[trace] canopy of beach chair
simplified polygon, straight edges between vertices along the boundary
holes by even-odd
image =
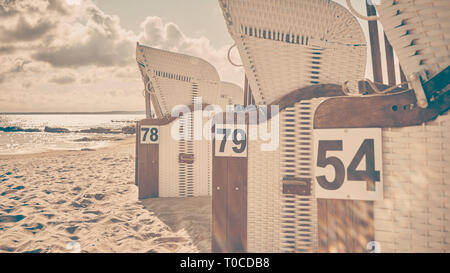
[[[379,5],[374,5],[379,15],[378,19],[381,23],[388,38],[398,56],[401,65],[407,77],[416,72],[421,73],[429,79],[450,65],[450,1],[446,0],[399,0],[395,1],[381,0]]]
[[[292,91],[312,84],[327,83],[341,84],[350,80],[350,86],[356,91],[356,81],[364,77],[366,65],[366,42],[362,29],[355,17],[351,15],[349,11],[337,3],[326,0],[219,0],[228,29],[237,46],[247,76],[254,95],[256,104],[269,104]]]
[[[203,104],[216,104],[219,98],[219,91],[220,79],[217,71],[211,64],[200,58],[149,47],[138,44],[136,52],[136,58],[144,80],[146,91],[150,93],[155,99],[152,101],[157,113],[159,112],[162,116],[170,116],[172,109],[177,105],[192,105],[200,96]]]

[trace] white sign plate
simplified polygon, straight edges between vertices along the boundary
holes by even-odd
[[[359,128],[357,129],[320,129],[314,130],[314,172],[315,194],[316,198],[333,199],[368,200],[383,200],[383,194],[382,151],[382,137],[380,128]]]
[[[143,144],[158,144],[159,142],[160,133],[159,130],[159,126],[149,125],[141,125],[140,128],[140,143]]]
[[[216,124],[215,129],[215,156],[220,157],[247,157],[247,125],[225,124]]]

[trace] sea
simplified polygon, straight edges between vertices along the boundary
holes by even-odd
[[[145,113],[123,113],[105,114],[101,113],[97,114],[62,114],[34,113],[32,114],[0,114],[0,127],[19,127],[25,129],[39,129],[41,132],[6,132],[0,131],[0,155],[21,154],[37,153],[46,151],[57,150],[70,150],[93,149],[106,146],[116,140],[126,137],[126,134],[108,134],[82,133],[76,132],[81,130],[100,127],[109,129],[120,130],[121,128],[135,124],[135,121],[145,118]],[[53,128],[65,128],[69,130],[69,133],[54,133],[44,132],[45,126]]]

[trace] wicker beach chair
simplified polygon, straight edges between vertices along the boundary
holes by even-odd
[[[290,0],[277,1],[273,0],[219,0],[229,32],[236,44],[252,90],[256,105],[273,104],[294,91],[313,85],[324,84],[342,84],[347,81],[356,89],[356,82],[364,77],[366,65],[366,44],[363,32],[357,20],[345,8],[331,1],[313,0],[298,1]],[[313,179],[313,156],[311,152],[312,144],[314,110],[322,99],[300,101],[287,107],[276,117],[279,121],[279,147],[272,151],[261,151],[261,144],[266,142],[262,140],[248,140],[246,219],[246,250],[252,252],[315,252],[319,249],[318,236],[317,201],[314,195],[314,185],[311,186],[311,194],[307,196],[284,192],[283,188],[286,181]],[[213,219],[213,230],[217,227]],[[214,185],[213,200],[216,188]],[[220,241],[220,236],[214,238]]]
[[[426,80],[433,82],[435,78],[447,70],[450,63],[450,1],[444,0],[429,1],[425,0],[381,0],[379,5],[375,5],[378,16],[361,16],[350,7],[355,15],[366,20],[378,20],[382,25],[387,37],[399,59],[400,64],[417,98],[417,105],[424,108],[443,103],[442,112],[436,119],[418,125],[399,128],[383,128],[383,134],[384,200],[374,203],[375,240],[381,243],[381,252],[450,252],[449,229],[449,202],[450,181],[447,168],[450,164],[448,141],[450,137],[450,114],[448,110],[448,75],[428,85],[435,89],[427,88]],[[441,98],[446,96],[447,100]]]
[[[211,64],[200,58],[149,47],[138,44],[136,52],[136,58],[144,80],[146,91],[152,95],[152,101],[158,118],[169,117],[173,108],[177,105],[192,105],[197,98],[201,97],[204,104],[213,104],[217,103],[220,96],[219,91],[220,79],[217,71]]]
[[[309,0],[305,1],[287,0],[278,1],[270,0],[219,0],[229,32],[237,47],[257,105],[269,104],[294,90],[314,84],[323,84],[327,83],[342,84],[346,81],[350,81],[350,85],[356,90],[356,81],[364,77],[366,65],[366,44],[363,32],[358,22],[345,8],[334,2],[326,0]]]
[[[262,140],[248,140],[245,202],[239,200],[231,190],[226,197],[246,207],[245,220],[239,219],[232,222],[246,231],[241,233],[235,229],[233,235],[238,234],[231,241],[228,251],[233,251],[233,246],[240,237],[247,252],[334,252],[347,251],[368,252],[372,242],[381,244],[380,252],[449,252],[448,230],[449,220],[448,192],[450,183],[448,170],[449,160],[450,113],[446,111],[439,116],[431,115],[435,120],[422,123],[420,118],[405,122],[416,126],[404,126],[402,122],[406,115],[419,115],[425,112],[413,112],[400,101],[395,101],[397,94],[393,94],[388,104],[382,100],[390,95],[377,94],[368,96],[330,98],[315,98],[301,101],[287,107],[279,115],[279,148],[272,151],[261,151]],[[286,185],[315,180],[314,142],[315,130],[334,128],[360,128],[381,126],[382,150],[382,166],[378,166],[384,185],[383,200],[372,201],[319,199],[314,196],[317,190],[315,183],[311,181],[310,194],[302,195],[285,190]],[[257,104],[264,104],[258,92],[262,90],[264,95],[273,90],[273,98],[303,86],[290,87],[285,90],[280,88],[284,83],[278,78],[284,75],[266,73],[262,78],[261,74],[276,65],[278,59],[261,66],[262,54],[258,59],[259,49],[255,45],[259,37],[246,38],[245,29],[251,23],[261,25],[261,32],[274,17],[287,25],[291,14],[302,14],[294,6],[312,4],[337,5],[329,1],[220,1],[231,34],[239,49],[247,75],[254,91]],[[374,104],[385,116],[369,111],[360,118],[354,113],[348,115],[352,120],[343,119],[331,104],[335,101],[346,102],[344,106],[361,104],[358,110],[371,109],[369,104]],[[320,107],[332,109],[324,116],[333,122],[316,123],[317,112]],[[296,65],[291,59],[298,60],[294,51],[284,59],[289,68]],[[310,16],[301,23],[308,27],[315,25],[317,16]],[[264,49],[266,60],[276,54],[271,46]],[[399,56],[404,71],[408,74],[419,72],[411,67],[407,68]],[[220,230],[220,213],[217,220],[213,218],[213,230]],[[427,72],[430,76],[446,68],[445,60],[439,69],[435,64],[435,72]],[[362,79],[363,74],[355,75],[344,73],[344,78]],[[213,232],[213,241],[223,243],[224,239]],[[298,73],[286,81],[300,79],[304,74]],[[216,188],[213,180],[213,213],[215,202]],[[271,91],[265,92],[270,80],[274,81]],[[343,11],[350,21],[357,22],[348,12]],[[420,65],[422,70],[429,63],[424,59]],[[434,49],[426,49],[426,52],[442,50],[438,46]],[[264,46],[272,41],[262,38]],[[313,15],[317,10],[311,8],[307,11]],[[423,1],[424,6],[429,6],[432,1]],[[273,2],[270,9],[265,8],[268,2]],[[348,107],[340,107],[344,111],[352,110]],[[213,244],[216,248],[221,251],[220,244]],[[399,4],[402,0],[386,2]],[[409,56],[414,59],[420,51]],[[230,205],[226,211],[235,209]],[[406,94],[404,90],[397,95]],[[295,28],[291,22],[290,29]],[[441,54],[436,52],[429,56]],[[330,64],[323,61],[324,66]],[[281,74],[290,72],[283,70]]]
[[[195,118],[197,111],[186,113],[176,119],[172,117],[172,112],[179,104],[191,107],[201,96],[203,105],[218,105],[224,109],[228,105],[243,104],[243,91],[239,86],[229,83],[221,82],[216,69],[209,63],[199,58],[144,46],[137,44],[136,59],[142,75],[146,92],[150,94],[154,112],[156,113],[157,119],[147,119],[139,122],[139,126],[158,126],[159,135],[158,152],[149,152],[145,145],[138,143],[137,155],[137,181],[140,191],[140,198],[159,196],[160,197],[181,197],[210,195],[211,189],[211,172],[212,142],[202,137],[199,139],[194,136]],[[201,114],[200,121],[200,128],[209,121],[207,116]],[[158,177],[150,179],[145,178],[151,172],[157,172]],[[142,132],[138,130],[137,140],[139,141]],[[172,138],[174,131],[177,138]],[[156,169],[149,165],[156,164]],[[158,185],[148,186],[154,182]]]

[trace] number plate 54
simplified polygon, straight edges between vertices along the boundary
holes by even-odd
[[[366,200],[383,200],[382,165],[382,144],[381,129],[377,128],[365,128],[363,129],[322,129],[314,130],[314,174],[316,198],[339,199]]]

